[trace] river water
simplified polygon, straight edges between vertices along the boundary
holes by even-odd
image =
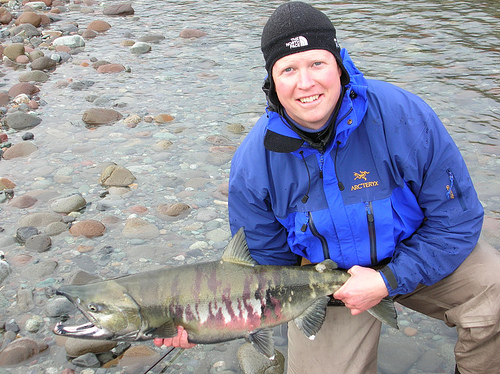
[[[75,238],[66,233],[53,237],[52,247],[47,253],[31,254],[37,262],[52,259],[59,263],[58,269],[47,279],[24,279],[15,272],[3,283],[1,300],[3,320],[13,319],[20,324],[31,315],[43,312],[44,302],[26,314],[16,312],[15,293],[22,288],[32,288],[36,295],[42,295],[47,285],[58,286],[79,268],[105,277],[150,269],[163,265],[218,258],[229,237],[229,228],[223,190],[228,179],[231,154],[265,109],[265,99],[260,87],[265,74],[260,48],[260,35],[267,18],[282,1],[180,0],[133,0],[134,17],[107,17],[102,14],[102,4],[84,6],[71,3],[56,25],[75,21],[82,30],[92,19],[106,20],[112,27],[109,31],[87,41],[84,50],[56,69],[41,87],[40,97],[45,104],[36,111],[43,122],[32,130],[38,150],[29,157],[0,162],[0,176],[16,182],[16,196],[36,192],[40,202],[27,209],[13,209],[5,203],[0,206],[1,239],[15,235],[18,219],[29,213],[47,211],[50,199],[80,192],[90,204],[80,218],[110,222],[105,235],[94,239]],[[485,210],[484,237],[500,249],[500,136],[500,5],[497,0],[452,1],[448,0],[356,0],[352,1],[310,1],[329,16],[337,29],[338,40],[367,77],[389,81],[424,98],[438,114],[464,155]],[[381,364],[380,373],[452,373],[454,365],[452,353],[455,337],[454,332],[441,323],[402,309],[399,317],[403,328],[410,327],[415,334],[383,330],[380,362],[403,361],[393,365]],[[130,194],[107,203],[112,209],[97,208],[104,190],[98,183],[99,174],[108,162],[114,162],[131,170],[137,178]],[[180,373],[217,371],[232,349],[222,346],[182,352],[165,372]],[[155,116],[162,113],[175,116],[167,125],[142,121],[135,128],[122,122],[89,130],[81,121],[84,110],[97,106],[115,109],[124,115]],[[33,362],[35,373],[58,372],[69,365],[50,332],[53,319],[46,318],[44,328],[35,337],[49,341],[51,351]],[[158,227],[159,235],[150,239],[127,239],[122,231],[125,220],[135,215]],[[120,43],[126,39],[136,40],[148,34],[161,34],[166,38],[152,45],[152,52],[136,56]],[[159,204],[182,202],[192,207],[188,215],[165,221],[154,213]],[[117,74],[100,74],[83,63],[92,59],[124,64],[131,71]],[[15,84],[23,71],[2,67],[2,85],[7,88]],[[206,36],[196,39],[183,39],[178,35],[184,28],[195,28],[207,32]],[[91,83],[82,91],[55,84],[62,81]],[[113,246],[110,261],[102,261],[98,248]],[[161,140],[169,140],[173,145],[163,153],[153,148]],[[23,252],[16,245],[4,248],[7,258]],[[20,368],[0,369],[0,373],[26,373],[25,362]],[[203,353],[208,367],[202,368],[192,359]],[[10,141],[17,142],[22,134],[9,132]],[[82,247],[95,249],[83,254]]]

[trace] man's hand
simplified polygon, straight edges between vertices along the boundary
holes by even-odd
[[[177,326],[178,330],[177,335],[171,338],[155,338],[154,343],[157,347],[161,347],[163,345],[168,346],[172,346],[178,348],[193,348],[196,344],[188,343],[188,335],[186,331],[182,326]]]
[[[366,267],[354,266],[347,271],[351,276],[347,282],[338,290],[333,295],[334,298],[343,301],[346,306],[351,309],[351,315],[357,315],[377,305],[384,297],[388,296],[388,291],[381,274],[375,270]]]

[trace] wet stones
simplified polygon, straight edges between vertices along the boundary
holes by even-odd
[[[123,116],[118,112],[112,109],[102,108],[92,108],[85,111],[82,117],[82,119],[87,125],[94,126],[104,125],[111,124],[120,120]]]
[[[135,217],[127,219],[122,234],[125,238],[146,239],[151,239],[155,238],[159,236],[159,229],[153,224],[147,221],[140,218]]]
[[[207,35],[207,33],[198,29],[186,28],[181,31],[179,35],[182,38],[199,38]]]
[[[48,345],[43,342],[38,342],[29,338],[21,338],[16,340],[15,340],[6,346],[0,353],[0,366],[15,365],[25,361],[35,355],[47,349]]]
[[[103,11],[104,16],[105,15],[112,16],[122,16],[133,15],[135,11],[130,3],[120,3],[116,4],[113,4],[105,7]]]
[[[83,220],[77,222],[72,225],[69,231],[72,235],[77,237],[82,236],[89,238],[97,237],[103,235],[106,230],[105,226],[100,222],[96,220]]]
[[[111,26],[108,22],[101,20],[94,20],[87,25],[87,29],[97,32],[103,32],[108,31],[111,27]]]
[[[54,212],[59,213],[63,213],[67,214],[71,212],[77,211],[85,207],[87,203],[81,194],[72,194],[72,195],[54,200],[51,204],[51,208]]]
[[[135,176],[127,169],[116,164],[112,164],[105,168],[101,174],[99,178],[99,182],[102,186],[107,187],[124,187],[129,185],[135,181]]]

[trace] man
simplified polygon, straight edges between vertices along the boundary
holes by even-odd
[[[239,148],[232,161],[229,189],[229,216],[232,233],[244,226],[252,257],[261,264],[297,265],[303,258],[315,264],[329,257],[352,275],[349,281],[333,295],[347,307],[328,307],[325,323],[314,341],[310,341],[290,322],[289,327],[288,373],[376,373],[380,322],[364,312],[388,296],[415,310],[440,319],[457,328],[459,338],[455,349],[457,372],[465,374],[500,373],[500,305],[498,301],[500,277],[500,254],[487,244],[477,244],[483,219],[483,211],[460,153],[434,112],[418,97],[387,83],[365,79],[336,40],[336,31],[326,15],[303,2],[289,2],[278,7],[264,27],[261,44],[268,74],[264,87],[268,101],[268,111],[256,124]],[[186,333],[181,330],[175,342],[168,340],[167,344],[188,345]]]

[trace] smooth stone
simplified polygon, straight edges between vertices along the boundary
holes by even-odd
[[[168,217],[176,217],[190,210],[191,208],[190,206],[184,203],[175,203],[173,204],[163,204],[158,206],[156,210],[157,214],[159,217],[164,219]]]
[[[22,274],[26,279],[31,280],[41,280],[46,278],[49,276],[53,275],[58,266],[58,262],[51,260],[47,260],[36,263],[33,263],[28,265],[22,269]]]
[[[52,202],[50,206],[53,211],[57,213],[68,213],[79,210],[86,206],[87,202],[86,201],[81,194],[72,194],[72,195],[58,199]]]
[[[123,65],[115,63],[111,63],[111,64],[102,65],[98,67],[97,72],[98,73],[104,74],[108,74],[117,73],[125,71],[125,67]]]
[[[95,126],[100,125],[111,124],[119,120],[123,117],[121,113],[112,109],[102,108],[92,108],[85,111],[82,117],[82,121],[89,125]]]
[[[29,195],[24,195],[16,197],[15,197],[9,202],[9,206],[14,207],[21,209],[25,209],[30,207],[34,205],[38,200],[34,197]]]
[[[91,340],[74,338],[72,339],[67,339],[65,346],[66,354],[71,357],[76,357],[81,356],[88,353],[92,353],[96,354],[106,352],[112,349],[117,346],[117,342],[113,341],[101,340]]]
[[[23,243],[24,244],[29,237],[40,234],[39,233],[39,231],[36,227],[32,226],[22,226],[24,227],[19,227],[16,231],[16,239],[19,243]]]
[[[137,42],[133,44],[130,49],[131,53],[136,54],[144,54],[150,52],[152,48],[151,47],[149,44],[142,42]]]
[[[32,213],[22,217],[17,224],[21,227],[24,226],[33,226],[38,228],[45,227],[49,224],[55,222],[61,222],[62,218],[61,215],[55,213],[35,212],[37,213]]]
[[[24,54],[25,52],[25,48],[23,44],[18,43],[15,43],[8,45],[4,48],[3,53],[3,55],[8,57],[11,60],[15,61],[17,57]]]
[[[18,78],[20,82],[37,82],[42,83],[46,82],[49,78],[48,74],[40,70],[32,70],[34,71],[29,71],[21,74]]]
[[[15,158],[19,158],[28,156],[34,152],[38,150],[38,148],[33,143],[29,142],[21,142],[23,143],[18,143],[7,149],[3,154],[3,158],[6,160],[10,160]]]
[[[127,238],[144,239],[151,239],[155,238],[159,236],[159,229],[153,224],[140,218],[135,217],[127,219],[125,226],[122,232],[122,235]]]
[[[41,22],[42,24],[42,19],[40,15],[34,12],[27,11],[20,14],[15,23],[17,25],[26,24],[30,24],[36,27],[40,26]]]
[[[123,16],[132,15],[134,14],[134,10],[131,4],[129,3],[117,3],[119,4],[114,4],[106,6],[103,10],[103,14],[105,15],[112,16]]]
[[[18,364],[47,349],[48,345],[44,342],[38,342],[29,338],[21,338],[15,340],[6,346],[0,353],[0,366],[13,365]]]
[[[58,38],[55,39],[52,43],[53,46],[67,46],[71,48],[72,49],[85,46],[85,42],[84,38],[79,35],[71,35],[69,36],[62,36]]]
[[[103,32],[108,31],[111,27],[111,26],[108,22],[101,20],[93,20],[95,21],[91,21],[87,26],[87,29],[97,32]]]
[[[3,177],[1,177],[0,180],[0,190],[13,189],[16,187],[16,184],[7,178]]]
[[[26,321],[25,324],[25,328],[28,332],[35,333],[39,331],[43,325],[43,318],[40,316],[36,315]]]
[[[41,123],[42,119],[34,115],[18,111],[10,114],[6,118],[6,123],[9,128],[16,130],[22,130],[29,129],[35,127]],[[22,143],[16,143],[19,144],[24,144]]]
[[[34,60],[31,64],[31,66],[32,70],[49,71],[51,71],[55,69],[57,65],[57,62],[53,59],[52,58],[47,56],[43,56]]]
[[[44,234],[51,236],[55,236],[60,234],[68,230],[68,226],[66,223],[62,222],[53,222],[46,226],[44,230]]]
[[[25,248],[27,249],[36,251],[41,253],[46,251],[51,248],[52,242],[50,236],[42,234],[38,235],[34,235],[28,238],[25,243]]]
[[[9,97],[13,98],[23,93],[30,96],[34,94],[39,92],[40,90],[37,86],[31,83],[27,82],[21,82],[11,86],[11,87],[8,91],[8,93]]]
[[[115,164],[113,164],[106,167],[101,174],[99,178],[99,182],[102,186],[107,187],[112,187],[110,186],[119,187],[125,187],[133,183],[136,179],[134,175],[127,169]]]
[[[74,223],[69,230],[73,236],[83,236],[89,238],[97,237],[103,235],[106,230],[105,226],[100,222],[96,220],[85,220]]]
[[[139,37],[138,40],[139,42],[150,43],[158,43],[164,40],[165,40],[165,36],[164,36],[160,34],[150,34]]]
[[[187,28],[183,30],[182,30],[179,35],[182,38],[199,38],[207,35],[207,33],[203,31],[196,29]]]
[[[51,318],[57,318],[65,316],[72,314],[77,310],[74,304],[65,297],[55,297],[57,298],[50,299],[47,303],[44,309],[45,315]]]
[[[76,358],[72,360],[72,364],[76,366],[82,367],[93,368],[98,368],[101,366],[100,362],[97,357],[94,353],[87,353],[83,355]]]

